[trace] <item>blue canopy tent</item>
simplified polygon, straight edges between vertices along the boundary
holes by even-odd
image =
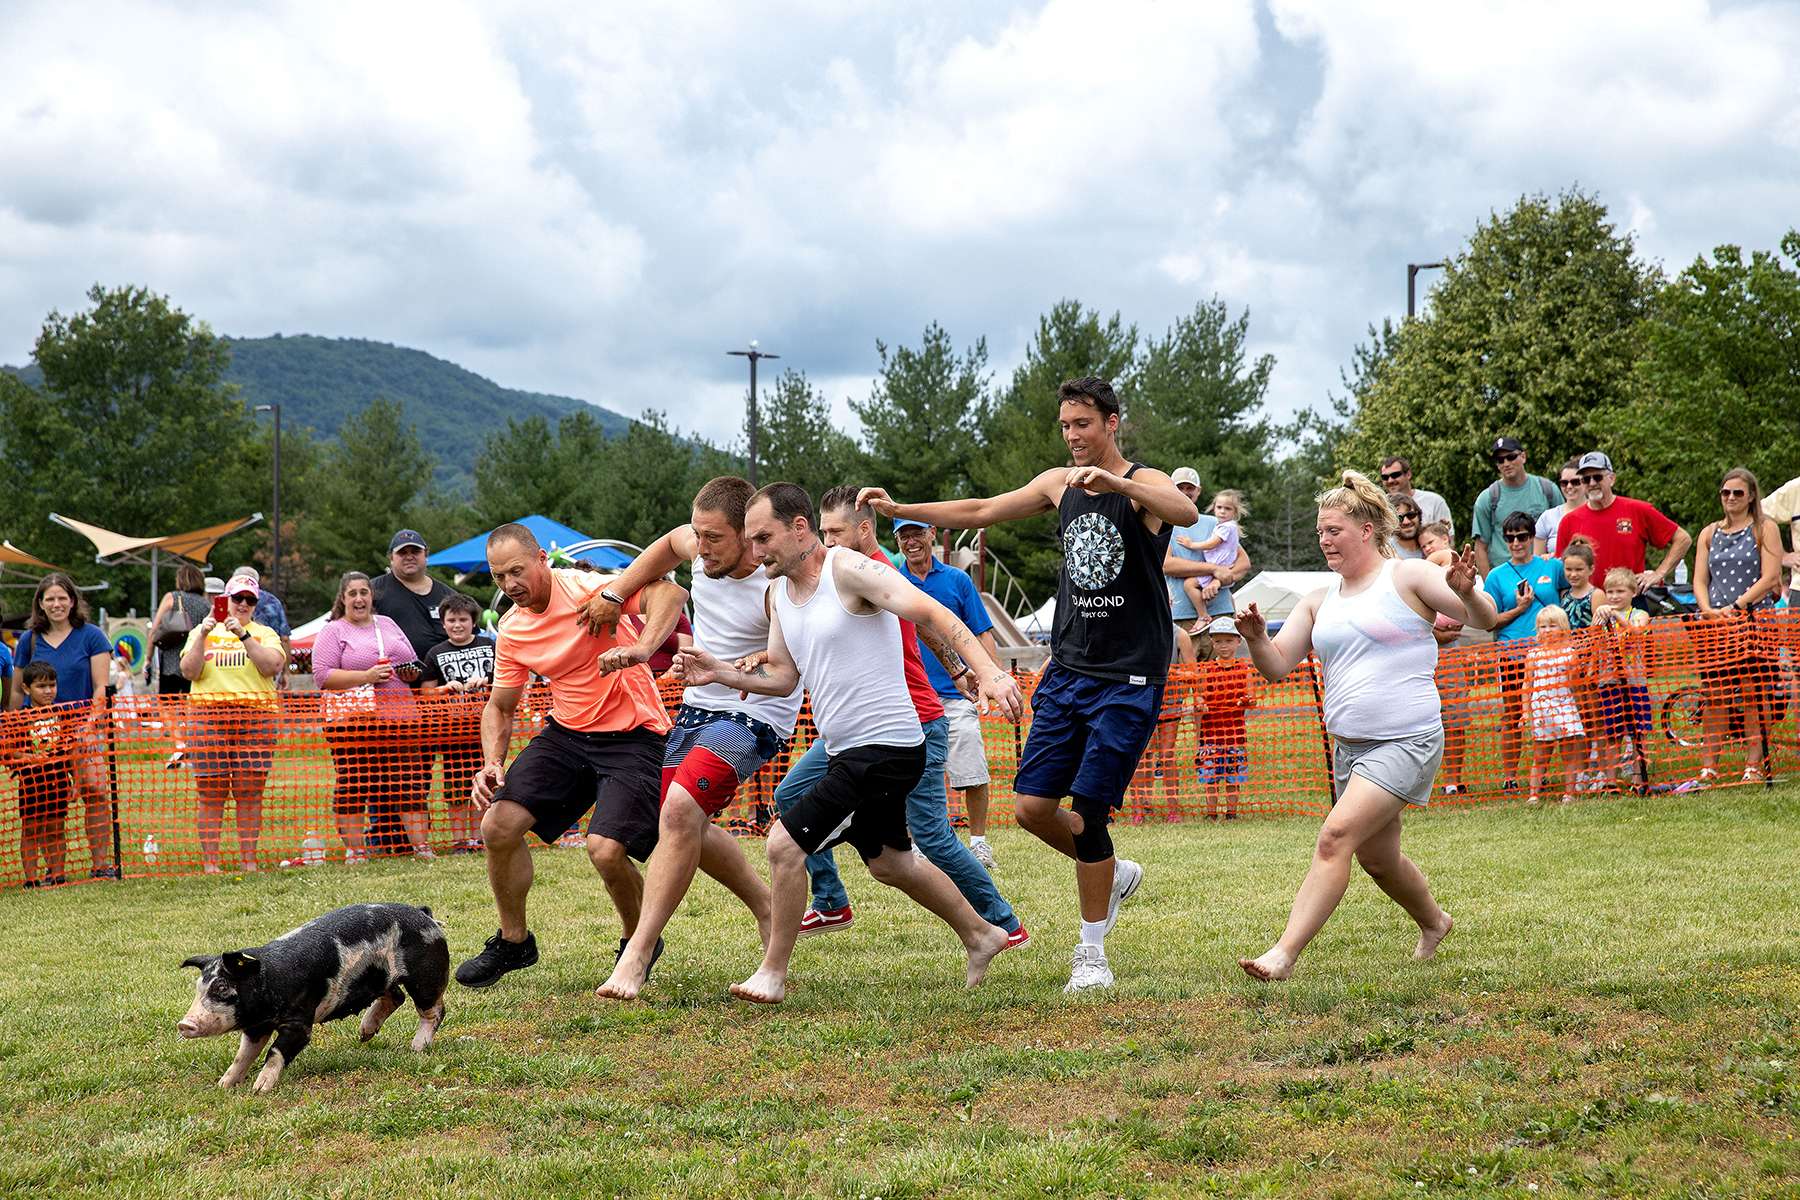
[[[520,519],[518,523],[529,529],[542,547],[549,551],[565,551],[604,570],[621,570],[630,565],[635,556],[615,543],[593,538],[542,515],[533,514]],[[466,572],[485,570],[487,531],[429,555],[426,565]]]

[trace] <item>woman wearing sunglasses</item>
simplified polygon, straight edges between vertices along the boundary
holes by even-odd
[[[1535,533],[1536,554],[1549,558],[1559,558],[1558,528],[1563,517],[1585,506],[1586,489],[1579,472],[1580,456],[1572,456],[1561,466],[1557,481],[1563,500],[1561,504],[1545,510],[1537,519]]]
[[[1501,750],[1502,789],[1517,789],[1516,769],[1525,734],[1521,724],[1526,655],[1533,644],[1538,611],[1546,607],[1557,608],[1567,583],[1561,561],[1534,555],[1535,518],[1521,511],[1507,515],[1501,528],[1509,559],[1493,568],[1486,576],[1484,587],[1499,613],[1494,630],[1502,705]]]
[[[1735,712],[1743,715],[1746,749],[1745,783],[1764,780],[1765,706],[1775,667],[1745,616],[1774,609],[1780,588],[1781,543],[1777,524],[1762,513],[1760,486],[1752,471],[1739,467],[1726,472],[1719,487],[1723,518],[1704,527],[1698,538],[1694,580],[1695,597],[1705,622],[1695,633],[1705,695],[1701,784],[1717,780],[1719,755]]]
[[[209,612],[189,636],[180,658],[181,675],[190,682],[187,756],[199,795],[198,831],[204,872],[218,873],[223,808],[234,800],[240,869],[257,870],[256,850],[260,832],[263,791],[271,763],[277,725],[275,679],[286,660],[277,632],[252,620],[260,595],[258,581],[238,574],[226,586],[227,614],[222,622]]]

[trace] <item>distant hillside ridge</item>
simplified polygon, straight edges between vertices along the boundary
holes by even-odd
[[[437,483],[454,493],[467,495],[473,487],[473,467],[489,435],[505,428],[507,421],[543,416],[553,428],[565,414],[590,411],[608,438],[619,436],[631,426],[631,418],[576,398],[511,389],[423,351],[365,339],[278,334],[260,338],[226,338],[232,353],[226,380],[239,386],[246,406],[281,403],[284,428],[310,427],[323,438],[335,437],[343,421],[378,396],[398,402],[426,448],[438,458]],[[42,374],[34,363],[22,368],[7,368],[33,387],[41,386]]]

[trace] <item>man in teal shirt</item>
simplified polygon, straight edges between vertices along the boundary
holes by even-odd
[[[1527,456],[1518,440],[1510,437],[1498,437],[1489,451],[1500,478],[1481,491],[1476,498],[1473,515],[1474,550],[1478,573],[1485,576],[1494,565],[1508,561],[1509,553],[1502,531],[1506,518],[1514,512],[1524,513],[1535,521],[1540,514],[1563,503],[1560,486],[1552,480],[1526,472]]]

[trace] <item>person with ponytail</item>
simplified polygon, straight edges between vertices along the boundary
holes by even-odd
[[[1476,585],[1473,551],[1466,547],[1446,569],[1423,560],[1397,560],[1391,547],[1398,520],[1386,494],[1364,475],[1348,470],[1318,498],[1318,540],[1327,565],[1340,578],[1303,598],[1272,640],[1255,603],[1235,617],[1256,668],[1270,681],[1279,681],[1314,651],[1322,667],[1324,724],[1332,739],[1335,801],[1317,838],[1310,868],[1294,900],[1285,930],[1276,944],[1255,959],[1239,959],[1245,972],[1262,982],[1287,979],[1301,953],[1333,913],[1347,889],[1352,857],[1420,927],[1413,958],[1429,959],[1452,927],[1451,916],[1440,907],[1420,871],[1401,851],[1401,815],[1407,807],[1427,804],[1445,747],[1440,700],[1434,681],[1438,653],[1432,627],[1439,614],[1487,631],[1499,617],[1491,600]]]

